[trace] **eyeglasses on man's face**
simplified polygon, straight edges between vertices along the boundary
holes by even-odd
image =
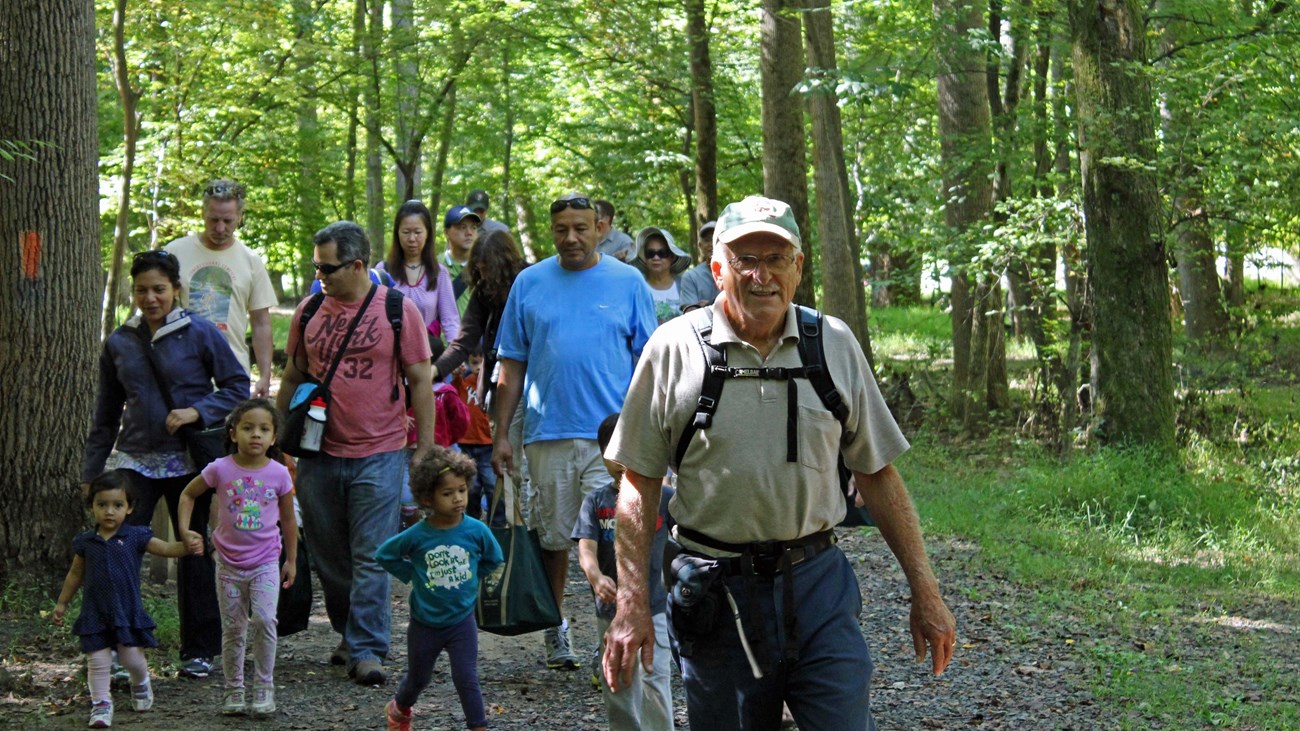
[[[336,264],[323,263],[312,261],[312,265],[315,270],[326,276],[332,275],[356,261],[358,259],[353,259]]]
[[[743,255],[728,259],[729,264],[734,270],[743,275],[752,274],[761,264],[766,267],[767,271],[775,273],[783,273],[791,269],[795,259],[793,255],[773,253],[762,257],[751,255]]]
[[[572,208],[578,210],[594,210],[591,200],[585,197],[573,197],[554,201],[550,207],[550,214],[553,216],[568,208]]]

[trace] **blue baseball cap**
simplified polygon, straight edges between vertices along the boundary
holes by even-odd
[[[444,218],[444,229],[450,228],[468,217],[474,219],[476,223],[482,223],[481,217],[467,206],[463,205],[456,205],[448,209]]]

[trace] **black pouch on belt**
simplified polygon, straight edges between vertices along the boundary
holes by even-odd
[[[693,653],[693,642],[711,635],[727,615],[723,581],[724,570],[720,561],[679,551],[666,565],[668,598],[671,608],[670,616],[682,656],[690,657]]]

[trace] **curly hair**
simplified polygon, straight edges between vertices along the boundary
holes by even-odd
[[[508,231],[494,230],[478,237],[473,245],[465,272],[468,278],[469,286],[474,289],[482,288],[482,293],[492,302],[498,306],[504,306],[515,278],[524,267],[524,262],[513,237]]]
[[[450,473],[461,476],[468,482],[473,480],[477,472],[475,462],[465,454],[440,446],[434,446],[430,451],[413,469],[410,476],[410,486],[413,498],[419,505],[428,506],[432,504],[435,492],[444,473]]]

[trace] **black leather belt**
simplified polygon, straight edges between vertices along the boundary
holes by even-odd
[[[732,575],[744,573],[746,562],[750,563],[754,574],[771,577],[778,575],[786,568],[792,568],[809,560],[837,543],[833,530],[828,530],[795,539],[784,541],[765,541],[740,544],[719,541],[699,532],[678,525],[678,534],[691,541],[713,549],[741,554],[736,557],[718,558],[719,563]]]

